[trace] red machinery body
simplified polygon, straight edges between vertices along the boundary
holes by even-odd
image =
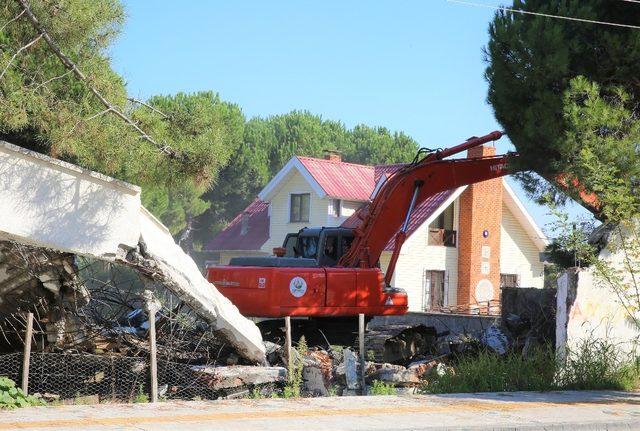
[[[217,266],[208,268],[208,280],[212,283],[239,308],[242,314],[255,317],[314,316],[353,316],[362,313],[369,315],[405,314],[408,307],[407,295],[402,292],[384,292],[383,273],[377,268],[360,269],[331,267],[300,268]]]
[[[289,234],[278,256],[266,258],[235,258],[226,266],[212,266],[207,269],[207,278],[247,316],[264,317],[303,316],[309,317],[352,316],[363,313],[369,316],[405,314],[408,309],[408,300],[405,290],[389,286],[401,247],[406,237],[407,226],[413,209],[429,197],[442,191],[507,175],[507,156],[442,160],[446,157],[500,138],[501,132],[493,132],[480,138],[473,138],[453,148],[431,152],[423,158],[401,168],[386,181],[361,215],[362,223],[357,229],[336,228],[304,229],[297,234]],[[378,267],[379,258],[389,240],[395,238],[394,250],[385,276]],[[334,236],[342,252],[332,260],[323,255],[327,241]],[[306,241],[315,241],[314,253],[300,252]],[[290,245],[290,238],[297,242]]]

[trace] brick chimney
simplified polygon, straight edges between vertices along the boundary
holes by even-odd
[[[469,185],[460,198],[460,210],[458,238],[459,249],[458,262],[458,284],[457,305],[462,306],[477,305],[486,306],[489,300],[500,300],[500,242],[502,210],[502,178],[498,178]],[[495,156],[495,146],[479,146],[468,150],[468,157]]]
[[[342,161],[341,152],[337,150],[331,150],[325,149],[324,152],[324,158],[327,160],[335,162],[340,162]]]

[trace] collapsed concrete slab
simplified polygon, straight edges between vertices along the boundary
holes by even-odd
[[[157,281],[161,282],[208,322],[245,358],[256,363],[264,363],[265,351],[260,333],[255,324],[241,315],[236,307],[202,276],[195,263],[175,243],[168,230],[141,205],[139,187],[0,141],[0,241],[10,241],[60,253],[85,256],[128,265]],[[47,288],[56,288],[50,279],[41,279],[40,284]]]

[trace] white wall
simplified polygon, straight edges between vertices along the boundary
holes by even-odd
[[[63,251],[94,256],[111,260],[115,259],[117,253],[122,254],[139,243],[140,228],[138,217],[140,206],[140,188],[94,172],[0,141],[0,236],[9,237],[31,245],[43,246]]]
[[[631,317],[628,310],[620,303],[614,291],[609,288],[595,277],[591,270],[578,271],[577,277],[573,278],[572,269],[558,278],[556,328],[557,351],[560,358],[564,357],[566,347],[572,348],[584,341],[591,341],[597,339],[604,339],[616,345],[622,352],[633,353],[637,354],[640,340],[640,330]],[[575,288],[575,299],[567,304],[566,297]],[[640,312],[636,311],[636,318],[640,320]]]
[[[424,283],[425,271],[429,270],[440,271],[445,271],[445,282],[446,300],[445,305],[455,305],[457,298],[458,272],[458,247],[428,246],[428,223],[425,222],[408,238],[402,248],[396,267],[393,279],[393,286],[407,290],[409,302],[409,311],[423,311],[426,305],[423,300],[424,294]],[[387,268],[391,253],[386,251],[381,258],[381,265],[384,272]],[[454,224],[456,231],[458,228],[458,198],[455,202],[455,217]]]
[[[521,287],[531,287],[542,288],[544,285],[544,267],[542,262],[540,262],[540,252],[538,248],[505,204],[502,205],[502,215],[500,255],[500,272],[503,274],[518,274]]]
[[[319,227],[327,225],[331,202],[331,198],[320,198],[298,171],[294,169],[289,174],[283,181],[270,203],[270,239],[262,246],[261,250],[271,255],[273,248],[282,246],[286,234],[296,232],[305,227]],[[290,223],[290,194],[310,193],[310,214],[309,222],[299,223]]]

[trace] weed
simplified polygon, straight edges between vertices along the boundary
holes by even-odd
[[[302,375],[303,369],[303,359],[306,355],[308,351],[307,341],[303,335],[299,340],[297,346],[289,364],[288,365],[288,383],[284,388],[282,394],[284,398],[295,398],[300,397],[303,383],[303,379]]]
[[[371,350],[367,350],[366,355],[366,360],[367,360],[371,362],[375,362],[375,351]]]
[[[16,385],[14,381],[6,377],[0,377],[0,409],[5,408],[11,409],[18,407],[25,407],[37,405],[45,405],[44,401],[39,398],[29,395],[25,395],[21,388],[16,387]]]
[[[602,390],[606,389],[631,390],[640,383],[640,367],[622,359],[616,347],[607,340],[586,340],[576,348],[568,352],[566,362],[557,363],[554,350],[549,347],[536,349],[526,356],[513,352],[503,356],[499,356],[489,351],[481,351],[475,356],[463,356],[451,367],[442,367],[443,372],[439,374],[434,372],[427,379],[427,383],[422,387],[423,392],[432,393],[524,391],[545,391],[570,389],[579,390]]]
[[[606,389],[619,390],[634,390],[640,385],[640,369],[638,362],[633,362],[623,355],[615,345],[606,339],[585,339],[578,344],[567,350],[566,361],[559,368],[557,376],[558,383],[563,389],[582,390],[602,390]]]
[[[397,393],[395,387],[391,384],[386,384],[383,382],[378,380],[374,380],[369,390],[368,395],[396,395]]]
[[[148,403],[149,399],[148,395],[144,392],[142,385],[139,385],[138,393],[137,394],[133,401],[135,403]]]

